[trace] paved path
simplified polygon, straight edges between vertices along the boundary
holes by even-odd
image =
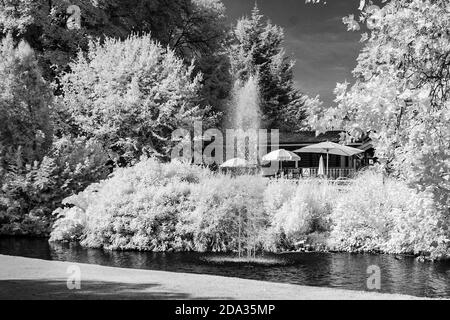
[[[76,264],[81,270],[81,290],[67,290],[68,267],[75,265],[74,263],[53,261],[49,261],[0,255],[0,299],[231,299],[266,300],[270,299],[281,300],[338,299],[414,299],[414,297],[399,295],[393,295],[304,286],[204,275],[189,274],[107,267],[87,264]]]

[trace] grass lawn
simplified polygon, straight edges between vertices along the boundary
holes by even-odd
[[[324,299],[354,300],[367,299],[373,300],[386,299],[420,299],[411,296],[386,294],[294,285],[216,276],[118,268],[84,264],[77,264],[68,262],[50,261],[0,255],[0,299],[203,299],[276,300],[288,299],[295,300]],[[67,290],[68,267],[77,265],[81,273],[81,288],[77,290]]]

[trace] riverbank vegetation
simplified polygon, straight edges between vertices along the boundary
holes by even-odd
[[[60,219],[56,222],[51,241],[81,241],[83,246],[119,250],[237,252],[241,250],[251,254],[257,251],[279,252],[302,249],[359,252],[375,252],[424,255],[433,258],[444,258],[450,255],[446,217],[435,208],[429,195],[407,187],[406,183],[395,179],[384,179],[380,173],[369,171],[362,173],[349,186],[340,186],[325,180],[308,180],[296,182],[284,180],[268,180],[254,176],[233,177],[214,173],[200,167],[177,163],[164,164],[152,159],[145,159],[132,168],[120,169],[110,178],[66,200],[67,207],[56,211]]]

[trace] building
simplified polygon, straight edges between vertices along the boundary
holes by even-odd
[[[370,139],[367,137],[359,141],[352,142],[348,146],[364,150],[364,153],[350,157],[334,155],[329,154],[329,174],[331,178],[346,178],[350,177],[358,170],[364,167],[369,166],[374,164],[376,160],[374,156],[374,149]],[[318,135],[313,131],[304,131],[297,133],[280,133],[280,142],[278,146],[270,146],[275,149],[282,149],[294,151],[307,146],[328,141],[338,143],[340,142],[343,131],[331,131]],[[284,173],[289,174],[300,174],[303,176],[316,176],[318,169],[320,157],[323,156],[325,161],[326,154],[308,153],[297,154],[302,158],[298,163],[292,162],[283,162]]]

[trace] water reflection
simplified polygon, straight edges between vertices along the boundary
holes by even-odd
[[[46,239],[4,238],[0,238],[0,254],[22,256],[50,260],[68,261],[126,268],[147,269],[177,272],[209,274],[305,285],[331,287],[356,290],[366,290],[367,268],[372,265],[378,265],[381,270],[381,292],[406,294],[425,297],[445,297],[450,298],[450,262],[421,263],[409,257],[397,258],[388,255],[340,254],[320,254],[312,253],[308,254],[296,253],[271,256],[288,261],[286,265],[269,266],[222,264],[207,263],[204,259],[209,254],[189,253],[175,253],[171,254],[159,253],[108,251],[104,250],[83,248],[77,244],[49,244]]]

